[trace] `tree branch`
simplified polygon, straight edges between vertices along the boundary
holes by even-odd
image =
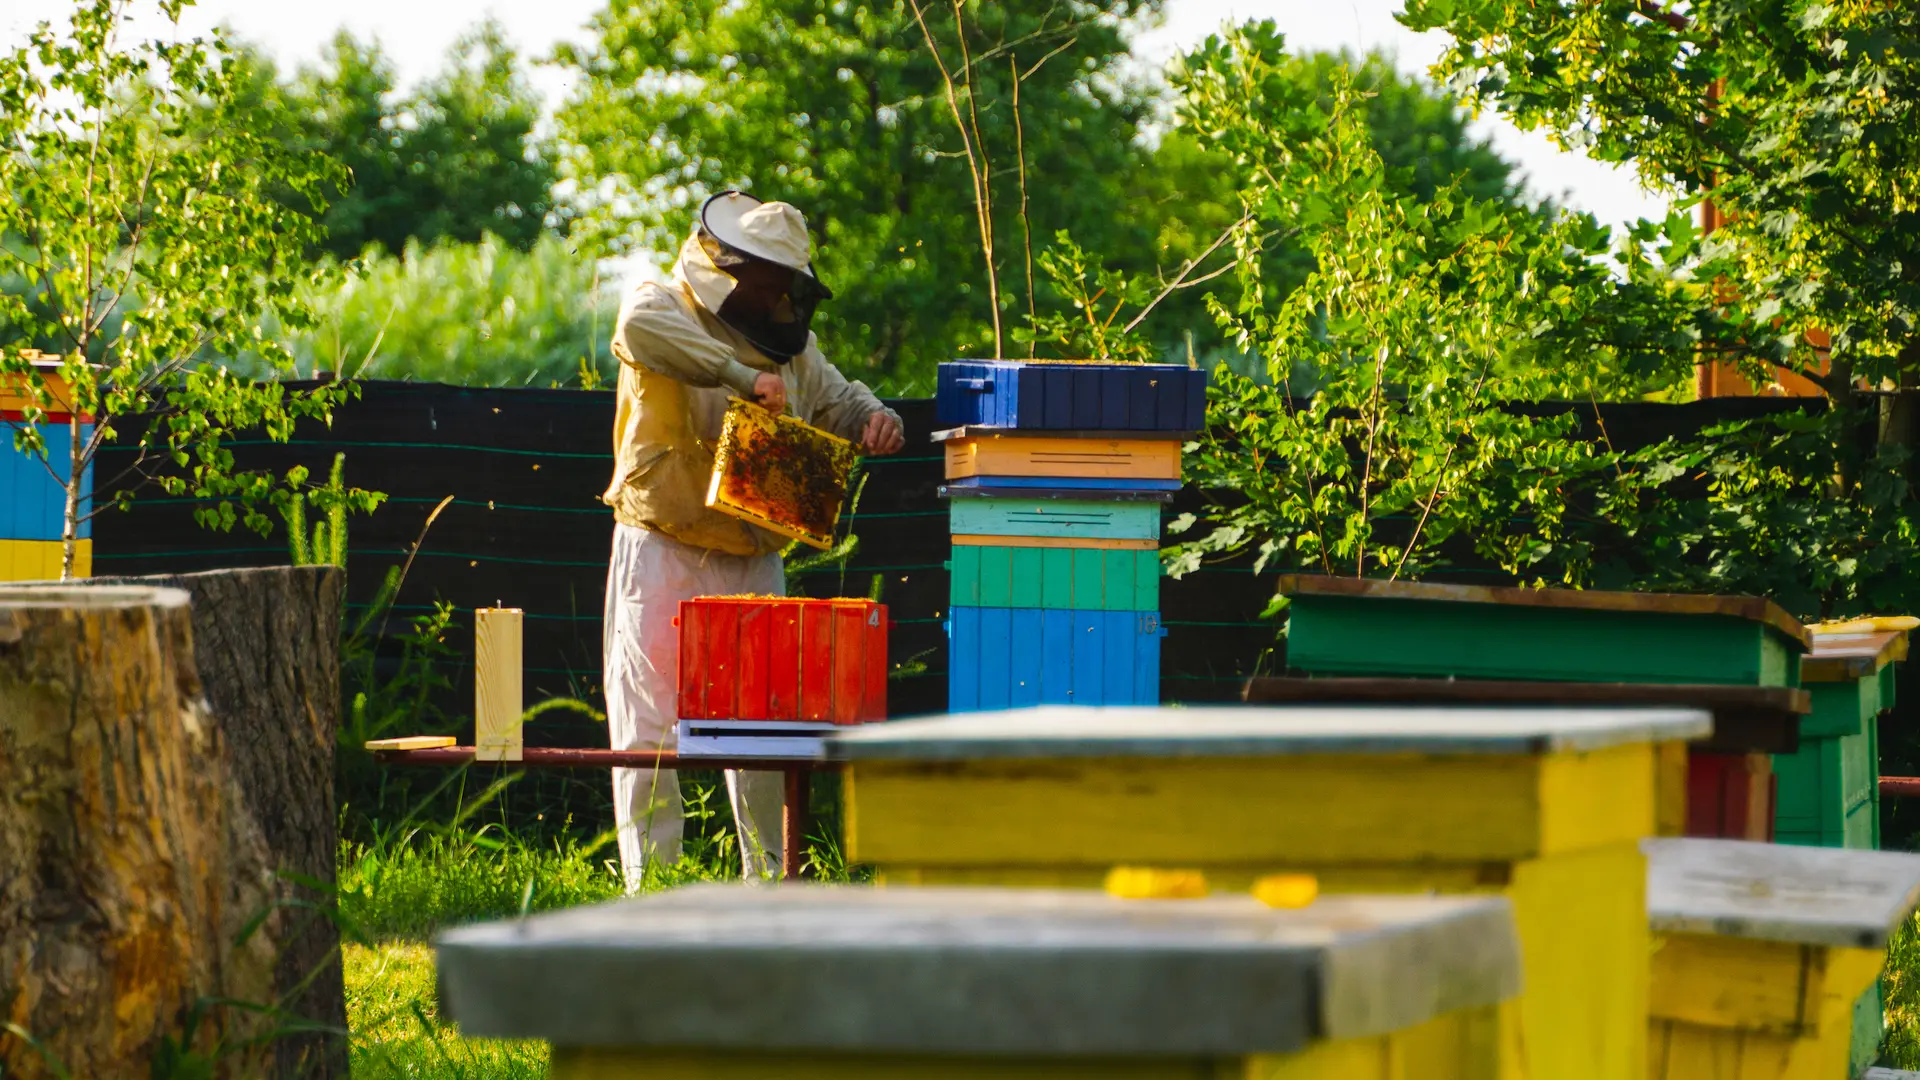
[[[1144,321],[1160,302],[1177,289],[1196,266],[1216,252],[1231,236],[1233,232],[1251,222],[1255,216],[1253,211],[1247,211],[1242,217],[1223,231],[1207,249],[1186,264],[1176,278],[1157,295],[1123,328],[1122,333],[1130,333]]]
[[[1020,202],[1019,214],[1022,227],[1029,331],[1037,324],[1036,290],[1034,273],[1032,232],[1029,208],[1023,123],[1020,108],[1020,85],[1023,80],[1019,72],[1017,55],[1009,54],[1010,71],[1012,75],[1011,102],[1015,126]],[[1036,354],[1037,342],[1030,334],[1028,342],[1028,358],[1032,359]]]
[[[970,53],[964,16],[963,0],[952,0],[957,36],[963,59],[962,71],[974,144],[980,159],[980,191],[978,200],[987,268],[994,337],[995,359],[1003,358],[1004,346],[1000,308],[991,195],[992,168],[980,127],[976,94],[972,81],[974,66]]]
[[[963,142],[963,148],[974,184],[974,200],[981,230],[983,250],[985,254],[990,297],[993,301],[993,317],[995,330],[996,358],[1000,355],[1000,334],[996,276],[993,264],[990,224],[982,199],[984,181],[965,122],[960,112],[954,80],[941,55],[918,0],[908,0],[941,76],[949,109]]]

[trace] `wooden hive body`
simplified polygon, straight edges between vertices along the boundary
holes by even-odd
[[[970,477],[1008,477],[1178,481],[1181,476],[1180,442],[1172,440],[1114,439],[1004,435],[950,438],[944,442],[945,475],[949,480]]]
[[[848,761],[849,857],[875,866],[887,883],[1095,887],[1114,865],[1201,869],[1216,888],[1243,889],[1264,873],[1312,873],[1325,893],[1381,892],[1501,893],[1513,900],[1525,962],[1525,995],[1502,1021],[1509,1052],[1502,1076],[1639,1080],[1645,1069],[1646,966],[1645,864],[1637,845],[1651,834],[1662,760],[1655,747],[1705,735],[1709,716],[1693,710],[1390,709],[1043,709],[896,722],[831,739],[828,754]]]
[[[1757,598],[1489,587],[1287,576],[1279,588],[1290,597],[1287,664],[1298,671],[1339,675],[1381,674],[1580,683],[1717,684],[1791,688],[1799,686],[1799,659],[1808,642],[1808,632],[1776,605]],[[1713,750],[1690,753],[1685,786],[1669,792],[1662,832],[1759,840],[1773,838],[1775,783],[1770,753]]]
[[[1690,1080],[1703,1074],[1741,1080],[1794,1080],[1857,1075],[1872,1058],[1861,1043],[1863,1013],[1875,1020],[1872,1042],[1877,1049],[1878,997],[1874,990],[1892,932],[1910,915],[1920,894],[1920,856],[1700,839],[1668,839],[1646,844],[1649,865],[1648,914],[1655,937],[1651,963],[1649,1075],[1652,1080]]]
[[[1115,364],[1015,361],[958,361],[939,365],[936,388],[936,421],[943,427],[979,426],[1026,430],[1139,431],[1197,432],[1204,427],[1206,372],[1177,365]]]
[[[552,1044],[555,1080],[797,1078],[976,1080],[1176,1080],[1229,1076],[1272,1080],[1494,1080],[1499,1070],[1498,1015],[1521,982],[1511,908],[1498,898],[1338,898],[1302,910],[1272,911],[1248,896],[1165,902],[1124,900],[1085,891],[694,886],[639,899],[448,932],[437,943],[444,1007],[467,1035],[541,1038]]]
[[[1157,552],[1082,548],[1042,548],[991,546],[956,546],[950,565],[950,601],[954,606],[1125,611],[1158,611],[1161,562]]]
[[[1157,705],[1160,643],[1166,632],[1157,612],[955,606],[949,614],[949,709],[957,712],[1014,708],[1036,705]]]
[[[683,602],[678,616],[680,669],[678,684],[678,714],[681,719],[805,721],[857,724],[886,718],[888,614],[885,605],[866,600],[759,597],[707,597]]]
[[[61,577],[65,498],[63,479],[69,475],[74,435],[70,422],[74,413],[57,408],[69,396],[53,361],[36,361],[56,405],[37,425],[48,454],[45,461],[15,449],[8,421],[20,422],[37,402],[19,376],[0,376],[0,430],[9,436],[0,447],[0,581],[46,580]],[[84,517],[91,509],[92,463],[82,475],[82,495],[75,570],[76,577],[91,576],[92,549],[91,524]],[[92,419],[82,416],[78,436],[83,443],[93,435]]]

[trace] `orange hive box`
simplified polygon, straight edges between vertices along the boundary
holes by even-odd
[[[725,416],[705,505],[777,533],[823,549],[830,547],[858,453],[851,442],[786,416],[777,416],[748,401],[733,399]]]
[[[886,718],[888,614],[886,606],[869,600],[741,597],[704,597],[681,602],[677,622],[679,631],[678,714],[680,718],[826,722],[851,725]]]

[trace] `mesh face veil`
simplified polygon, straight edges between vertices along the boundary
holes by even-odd
[[[804,350],[810,337],[810,323],[819,304],[834,294],[810,273],[754,255],[726,243],[703,226],[697,232],[699,246],[712,265],[736,283],[715,314],[773,360],[784,364]]]

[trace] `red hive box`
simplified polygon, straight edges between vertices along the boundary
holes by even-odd
[[[679,613],[678,716],[683,719],[723,719],[824,722],[854,724],[885,719],[888,615],[885,605],[866,600],[770,598],[699,598],[681,603]]]

